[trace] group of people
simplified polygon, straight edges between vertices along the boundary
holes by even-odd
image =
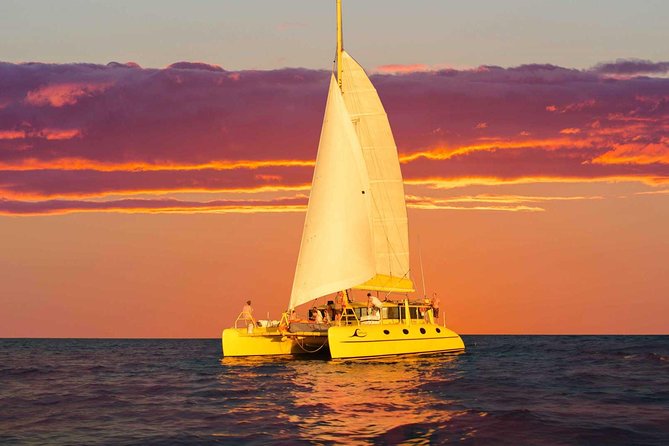
[[[319,310],[314,306],[310,311],[310,315],[309,320],[316,323],[323,323],[328,324],[334,321],[337,325],[341,320],[345,306],[345,300],[342,292],[338,292],[333,301],[329,301],[323,310]]]
[[[309,320],[316,323],[323,323],[328,324],[333,322],[340,323],[346,303],[342,292],[338,292],[334,301],[329,301],[327,307],[319,311],[315,305],[309,312]],[[367,293],[367,302],[368,314],[375,316],[379,315],[383,305],[377,296]],[[439,315],[440,300],[436,293],[434,293],[431,299],[425,298],[425,307],[421,308],[422,313],[427,314],[427,309],[432,307],[434,319],[438,319]],[[242,309],[240,317],[248,324],[256,324],[253,315],[253,309],[251,305],[251,300],[248,300]],[[299,319],[295,310],[291,310],[290,320],[294,321]]]

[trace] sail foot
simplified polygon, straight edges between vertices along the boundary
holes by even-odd
[[[354,287],[354,289],[386,292],[407,293],[413,292],[415,291],[413,283],[410,278],[402,277],[397,277],[381,274],[376,274],[375,276],[363,283]]]

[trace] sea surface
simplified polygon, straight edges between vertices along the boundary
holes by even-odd
[[[596,445],[669,445],[669,336],[463,336],[468,350],[463,354],[341,362],[318,359],[222,359],[219,340],[164,340],[0,339],[0,444],[165,444],[241,444],[264,445],[353,444]]]

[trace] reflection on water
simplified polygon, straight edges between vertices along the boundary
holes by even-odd
[[[669,446],[669,338],[660,336],[601,337],[593,336],[479,336],[466,338],[467,354],[343,362],[279,358],[230,358],[219,362],[220,340],[0,340],[0,407],[9,409],[0,412],[0,444],[150,444],[161,445],[184,444],[296,445],[319,444],[403,444],[550,445],[599,444],[610,446],[640,445]]]
[[[234,367],[236,380],[266,384],[269,379],[282,383],[280,393],[274,398],[263,397],[263,407],[237,407],[239,411],[253,417],[257,416],[258,410],[274,412],[286,423],[288,432],[306,442],[310,442],[317,438],[319,442],[341,442],[344,437],[348,444],[368,443],[372,439],[383,437],[384,442],[393,443],[393,432],[414,425],[421,425],[423,433],[416,433],[413,444],[426,444],[434,429],[429,426],[442,426],[451,418],[453,411],[443,409],[444,397],[437,400],[429,390],[429,383],[435,383],[435,375],[453,366],[459,355],[430,355],[425,356],[340,362],[322,360],[290,359],[283,357],[261,358],[226,358],[221,361],[221,365]],[[231,377],[227,373],[220,376],[221,383],[234,387],[230,382]],[[398,432],[399,440],[406,439],[405,432]],[[457,373],[453,367],[453,380]]]

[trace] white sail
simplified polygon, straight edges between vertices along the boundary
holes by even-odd
[[[344,102],[354,125],[362,151],[368,173],[371,191],[372,218],[376,276],[359,288],[407,292],[414,291],[409,275],[409,256],[408,225],[404,189],[397,150],[386,113],[377,93],[362,67],[347,53],[343,50],[341,59],[342,65],[342,85]]]
[[[291,309],[318,297],[355,286],[373,277],[376,271],[375,266],[370,215],[370,201],[369,184],[365,164],[354,128],[345,106],[337,82],[333,75],[330,85],[312,185],[302,238],[289,306]]]

